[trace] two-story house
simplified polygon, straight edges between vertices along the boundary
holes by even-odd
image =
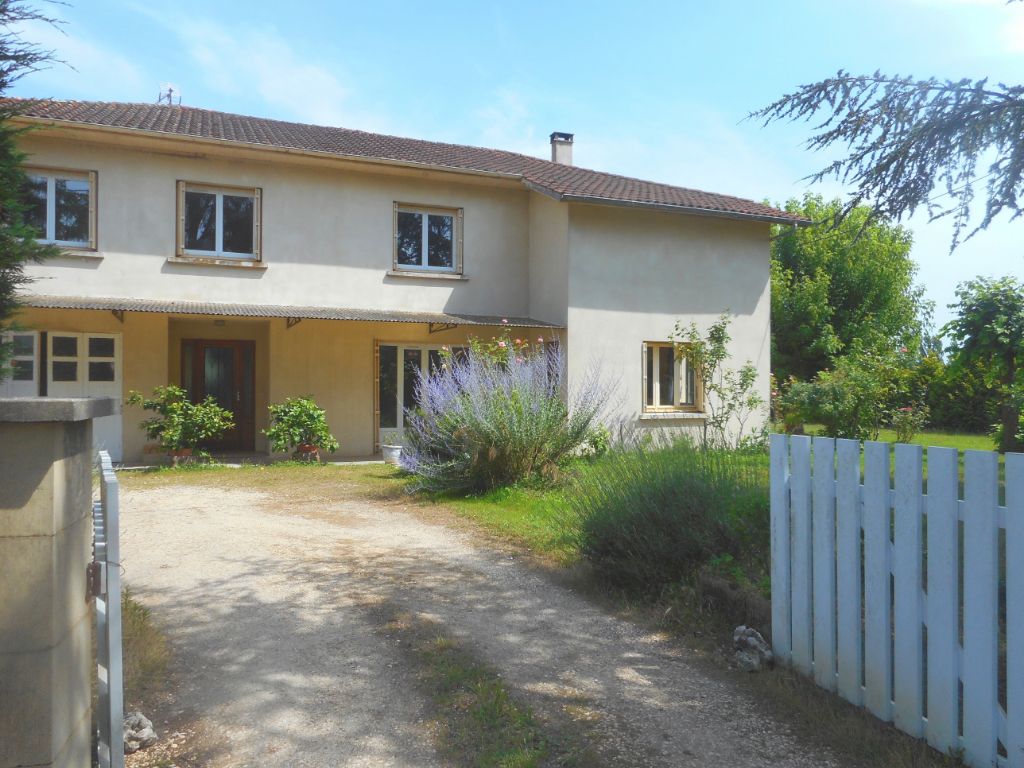
[[[732,314],[732,359],[754,361],[760,372],[759,389],[767,396],[769,364],[769,225],[799,223],[791,215],[756,202],[577,168],[571,163],[572,135],[554,133],[551,161],[508,152],[241,116],[179,106],[59,101],[29,103],[17,122],[33,128],[21,137],[30,176],[30,216],[42,240],[60,245],[63,256],[31,268],[14,344],[13,377],[0,384],[0,395],[116,395],[176,382],[197,398],[210,394],[234,413],[237,426],[220,447],[236,452],[266,452],[267,405],[291,396],[311,394],[326,410],[342,456],[366,456],[401,436],[404,406],[412,405],[415,371],[429,370],[441,347],[503,332],[564,345],[570,387],[597,362],[619,385],[607,417],[639,428],[695,425],[702,417],[694,379],[665,342],[678,319],[705,325],[724,312]],[[141,410],[129,408],[97,425],[96,439],[117,458],[138,462],[145,452]]]

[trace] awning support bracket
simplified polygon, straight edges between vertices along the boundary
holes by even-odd
[[[124,323],[125,314],[125,310],[121,309],[111,309],[111,313],[120,323]]]
[[[286,317],[286,325],[287,329],[290,329],[301,322],[302,322],[303,318],[299,317]]]
[[[428,333],[431,334],[454,329],[458,327],[458,323],[450,323],[430,322],[428,325]]]

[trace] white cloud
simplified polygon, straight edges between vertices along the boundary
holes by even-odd
[[[103,83],[103,97],[107,99],[134,101],[139,99],[147,84],[146,79],[139,67],[120,54],[83,36],[65,33],[66,25],[58,28],[44,22],[26,22],[15,31],[25,40],[37,44],[42,48],[55,51],[55,57],[66,63],[54,62],[47,68],[26,76],[18,89],[27,95],[38,96],[97,98],[97,83]]]
[[[493,100],[476,110],[473,115],[477,128],[472,137],[466,140],[483,146],[536,156],[544,157],[546,142],[545,137],[538,135],[532,122],[532,113],[526,98],[518,89],[511,87],[504,87],[497,90]]]
[[[361,112],[352,104],[353,94],[337,67],[327,68],[316,63],[310,52],[297,49],[272,26],[238,24],[224,25],[207,18],[173,17],[154,9],[140,6],[135,9],[175,34],[194,68],[193,79],[198,78],[200,89],[241,100],[258,99],[269,107],[269,111],[282,118],[334,126],[358,126],[371,131],[382,123],[379,117]],[[184,103],[190,103],[190,80],[181,72],[170,73],[181,83]],[[222,108],[224,104],[210,104],[214,108]]]

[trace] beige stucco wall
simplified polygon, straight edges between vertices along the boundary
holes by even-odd
[[[64,259],[28,269],[39,280],[31,290],[46,294],[200,300],[288,305],[440,311],[519,316],[528,314],[528,191],[509,182],[409,171],[403,174],[367,173],[321,161],[319,166],[270,155],[261,160],[196,155],[203,148],[183,142],[161,152],[64,140],[37,130],[22,140],[29,164],[98,172],[98,261]],[[267,270],[171,263],[176,248],[176,180],[262,188],[262,254]],[[397,202],[464,208],[464,281],[385,276],[392,264],[393,204]]]
[[[750,359],[759,369],[758,390],[767,400],[770,368],[770,329],[769,228],[767,224],[621,208],[573,205],[570,210],[568,332],[571,341],[568,352],[570,384],[578,384],[593,361],[599,361],[606,375],[616,380],[617,394],[609,409],[610,420],[642,428],[663,427],[694,429],[697,422],[680,419],[639,419],[642,406],[642,342],[667,340],[678,319],[705,328],[726,311],[733,317],[730,327],[733,368]]]
[[[567,319],[568,291],[569,206],[539,193],[531,192],[529,200],[529,297],[530,317],[564,326]]]
[[[641,342],[666,340],[678,319],[705,327],[724,312],[732,313],[733,365],[751,359],[762,373],[757,387],[767,397],[769,362],[768,224],[623,207],[568,204],[525,189],[518,181],[423,169],[372,168],[360,163],[133,136],[106,136],[66,129],[30,133],[22,142],[30,163],[98,172],[98,259],[62,258],[30,269],[35,293],[470,313],[530,317],[564,325],[571,381],[580,379],[595,359],[619,385],[608,418],[641,427],[694,427],[694,420],[638,419],[642,405]],[[250,321],[238,318],[180,317],[128,313],[121,324],[110,313],[31,310],[24,314],[28,325],[44,329],[124,333],[124,389],[149,391],[157,384],[180,381],[180,340],[185,337],[257,340],[257,449],[265,450],[266,405],[292,395],[312,394],[326,407],[344,456],[368,455],[373,449],[373,339],[457,344],[470,336],[496,333],[471,327],[429,335],[424,325],[354,323],[305,320],[290,330],[283,319]],[[262,188],[263,270],[175,263],[176,180]],[[390,278],[394,201],[464,208],[464,280]],[[137,427],[141,412],[125,409],[125,459],[141,457],[145,437]]]

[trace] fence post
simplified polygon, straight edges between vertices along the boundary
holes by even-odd
[[[786,434],[770,434],[770,492],[772,639],[773,652],[780,661],[788,663],[791,659],[791,632],[792,626],[790,564],[791,560],[790,543],[790,489],[788,443]]]
[[[968,761],[976,765],[989,765],[996,760],[998,655],[997,617],[998,591],[998,528],[996,524],[998,457],[994,452],[969,450],[964,453],[964,558],[969,567],[964,569],[963,721],[964,751]]]
[[[836,507],[837,527],[837,577],[838,689],[840,694],[853,704],[860,705],[863,699],[862,680],[863,673],[862,656],[861,532],[862,520],[862,505],[860,497],[860,444],[857,440],[840,439],[836,441],[837,453]]]
[[[812,548],[810,436],[791,436],[790,441],[792,463],[790,481],[791,490],[792,530],[791,576],[792,584],[792,662],[797,669],[808,675],[813,672],[812,577]]]
[[[894,599],[894,677],[893,684],[894,706],[894,723],[904,731],[919,738],[923,730],[924,675],[923,671],[922,558],[923,554],[922,497],[922,447],[916,445],[896,444],[895,449],[895,504],[893,564]]]
[[[98,461],[100,473],[100,499],[94,506],[94,558],[98,562],[102,575],[100,592],[96,597],[96,624],[98,709],[97,718],[99,733],[98,755],[100,768],[124,768],[122,639],[118,483],[109,455],[106,451],[100,451]]]
[[[930,447],[928,451],[927,522],[927,584],[926,615],[928,628],[927,655],[927,722],[926,735],[929,744],[940,751],[945,752],[957,746],[959,735],[959,651],[958,540],[959,461],[957,449]]]
[[[814,672],[816,683],[829,690],[836,690],[835,659],[836,637],[836,593],[835,508],[834,439],[825,437],[814,437],[813,442],[813,455],[814,461],[812,527],[813,551],[812,571],[813,589],[813,630]]]
[[[1009,768],[1024,768],[1024,559],[1020,555],[1024,550],[1024,454],[1007,454],[1005,461],[1006,499],[1006,604],[1007,608],[1006,629],[1007,659],[1007,741],[1006,745]]]
[[[864,522],[865,676],[865,704],[871,712],[881,719],[891,721],[892,697],[890,565],[890,444],[878,442],[865,442]]]

